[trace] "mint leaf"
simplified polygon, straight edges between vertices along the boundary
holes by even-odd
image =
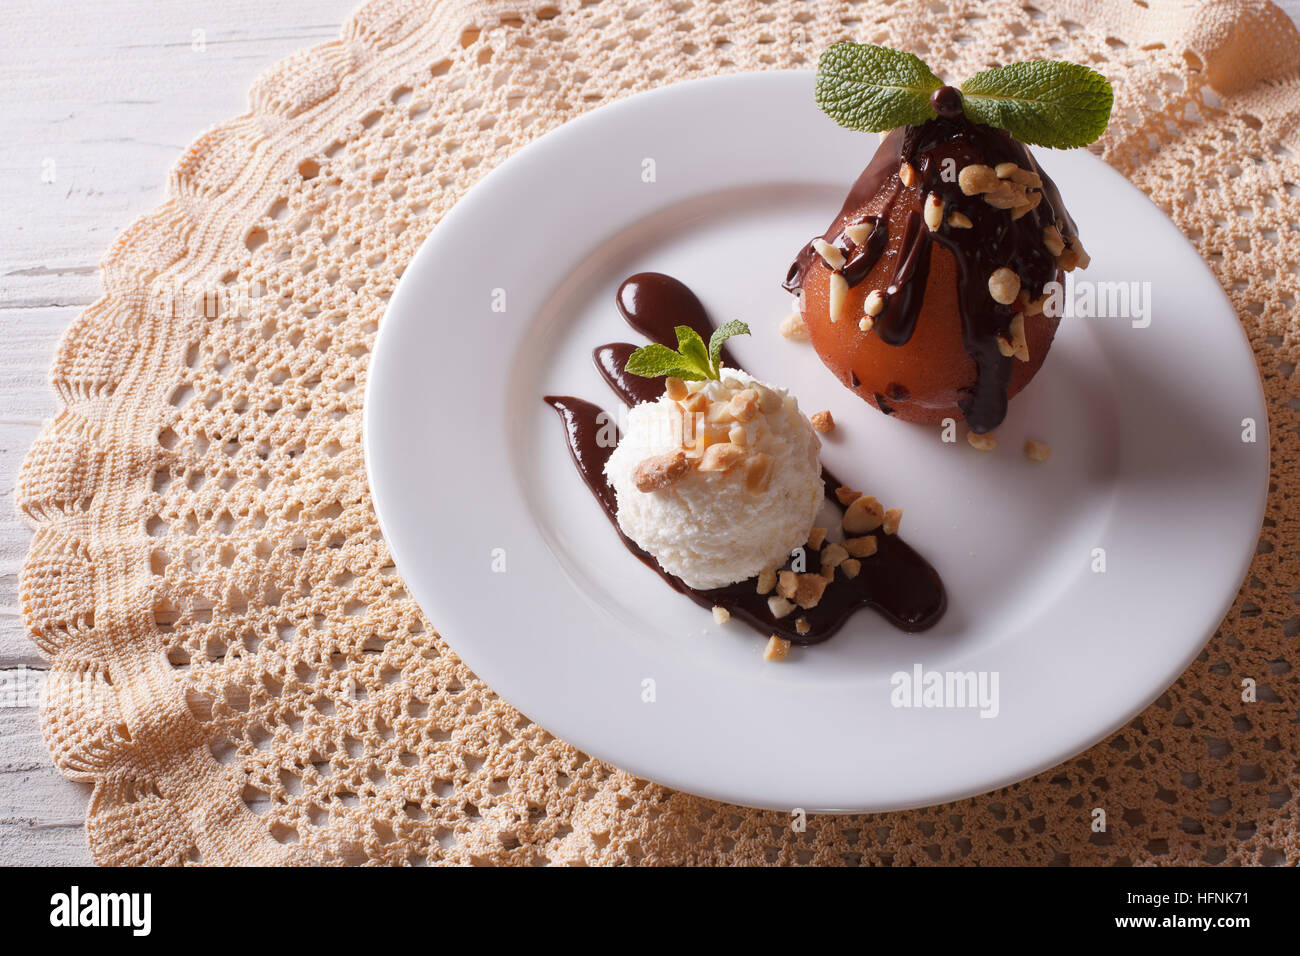
[[[689,326],[682,325],[674,327],[678,343],[678,351],[687,364],[698,369],[707,378],[716,378],[709,358],[709,354],[704,342],[699,333]]]
[[[703,380],[709,378],[707,371],[689,361],[677,352],[660,344],[653,344],[638,349],[630,355],[625,366],[625,371],[638,376],[652,378],[669,375],[686,380]]]
[[[979,73],[961,85],[964,111],[971,120],[1004,129],[1021,142],[1052,148],[1076,148],[1094,142],[1106,129],[1113,102],[1113,90],[1104,76],[1085,66],[1061,61],[1038,60],[1016,63]]]
[[[724,342],[733,336],[750,334],[750,330],[746,323],[733,319],[714,331],[709,341],[709,359],[713,378],[720,378],[720,355]]]
[[[935,114],[930,104],[930,95],[944,84],[924,62],[913,54],[884,47],[846,41],[831,46],[819,56],[815,87],[817,105],[841,126],[860,131],[880,132],[904,125],[916,125],[933,118]]]
[[[720,377],[719,357],[723,343],[734,335],[751,333],[744,322],[731,321],[713,332],[707,349],[701,336],[689,326],[679,326],[675,328],[678,344],[677,351],[660,344],[652,344],[638,349],[630,355],[625,366],[625,372],[643,377],[673,376],[685,380],[697,380],[716,379]]]

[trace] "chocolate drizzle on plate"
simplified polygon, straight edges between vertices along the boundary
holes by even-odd
[[[685,325],[696,331],[707,344],[715,328],[708,312],[693,291],[682,282],[661,273],[646,272],[633,275],[622,282],[616,295],[616,302],[619,312],[631,327],[653,341],[674,349],[678,346],[675,327]],[[721,365],[733,368],[740,368],[724,343],[720,353]],[[663,391],[661,386],[655,393],[655,400]]]
[[[968,424],[976,434],[992,430],[1005,418],[1013,358],[1001,354],[998,337],[1008,338],[1016,308],[996,302],[988,292],[988,277],[999,267],[1009,267],[1020,277],[1022,290],[1031,298],[1041,297],[1048,283],[1062,279],[1056,260],[1043,243],[1044,228],[1054,225],[1066,242],[1077,233],[1053,182],[1038,166],[1028,149],[1002,130],[972,122],[960,110],[960,95],[945,88],[934,100],[940,115],[920,125],[900,128],[890,132],[851,189],[841,209],[821,239],[838,248],[846,260],[840,271],[851,288],[863,282],[886,250],[891,209],[901,199],[917,206],[908,216],[893,272],[883,289],[884,307],[870,331],[888,344],[901,345],[910,340],[919,316],[928,277],[931,242],[938,242],[951,252],[958,266],[958,296],[965,350],[975,364],[975,381],[959,404]],[[995,167],[1009,162],[1041,178],[1039,205],[1013,219],[1010,210],[992,207],[981,195],[965,195],[956,174],[970,164]],[[782,287],[798,294],[810,268],[825,267],[810,241],[798,254]],[[922,198],[933,192],[943,201],[944,221],[937,231],[930,231],[918,210]],[[854,243],[847,232],[870,222],[875,228],[863,244]],[[903,185],[899,170],[906,161],[919,177],[913,187]],[[956,229],[949,220],[953,211],[963,214],[972,225]]]
[[[627,548],[674,589],[703,607],[721,606],[765,635],[774,633],[796,644],[816,644],[834,635],[854,612],[863,607],[872,607],[894,625],[906,631],[923,631],[936,623],[946,610],[946,594],[936,570],[898,536],[876,531],[877,553],[862,559],[858,577],[850,579],[840,574],[825,590],[821,600],[813,609],[798,609],[780,620],[773,617],[768,607],[768,595],[758,595],[755,578],[717,589],[693,589],[661,568],[656,560],[618,529],[616,494],[605,478],[604,467],[616,444],[600,440],[602,433],[608,435],[609,417],[597,404],[569,396],[546,396],[543,400],[560,414],[573,462]],[[707,341],[714,325],[696,296],[681,282],[659,273],[641,273],[626,280],[619,289],[617,303],[628,324],[651,340],[670,346],[676,346],[675,325],[690,325]],[[622,370],[635,346],[624,342],[597,346],[592,355],[598,370],[617,396],[629,406],[659,399],[665,389],[663,380],[629,375]],[[823,467],[826,499],[844,511],[833,491],[842,484]],[[800,635],[794,624],[801,616],[809,624],[808,632]],[[808,568],[821,566],[814,550],[808,549]],[[723,363],[732,368],[740,368],[724,350]]]

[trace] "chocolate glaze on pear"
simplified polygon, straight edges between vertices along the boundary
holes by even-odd
[[[810,241],[790,267],[783,287],[801,296],[801,310],[813,344],[826,365],[853,391],[883,412],[911,421],[937,423],[948,417],[964,417],[974,433],[989,432],[1004,420],[1009,398],[1026,385],[1045,359],[1060,317],[1043,314],[1048,283],[1063,281],[1064,272],[1087,260],[1056,187],[1024,146],[1004,131],[970,121],[962,112],[960,93],[947,86],[934,94],[935,119],[889,132],[821,239],[844,258],[835,269]],[[1019,282],[1019,293],[1010,303],[997,300],[989,280],[999,269],[1009,269]],[[837,272],[847,286],[835,311]]]

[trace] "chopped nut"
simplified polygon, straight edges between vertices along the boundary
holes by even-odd
[[[840,270],[845,264],[844,255],[839,249],[819,237],[811,242],[813,248],[827,265],[833,270]]]
[[[1036,462],[1046,462],[1050,458],[1051,448],[1049,444],[1033,440],[1026,440],[1024,448],[1024,452],[1027,458]]]
[[[1042,186],[1041,177],[1034,171],[1020,167],[1015,162],[1005,162],[997,165],[995,172],[999,179],[1008,179],[1019,184],[1029,186],[1036,189]]]
[[[926,224],[930,231],[937,231],[943,223],[944,202],[937,194],[932,192],[926,198],[923,209],[923,214]]]
[[[1004,209],[1011,209],[1022,204],[1027,201],[1027,194],[1024,187],[1010,181],[1003,180],[993,189],[983,193],[984,201],[995,208]]]
[[[864,496],[856,499],[848,506],[842,521],[844,531],[850,535],[861,535],[875,530],[882,525],[884,514],[883,509],[874,497]]]
[[[829,316],[832,323],[837,322],[843,315],[849,289],[848,283],[844,276],[838,273],[831,273],[829,288]]]
[[[988,282],[989,293],[994,300],[1002,304],[1009,304],[1015,301],[1020,291],[1021,281],[1017,273],[1007,267],[1003,266],[995,270],[990,276]]]
[[[714,445],[727,443],[730,429],[732,425],[728,422],[715,422],[705,424],[697,437],[696,444],[700,452]]]
[[[875,223],[871,221],[865,222],[848,226],[844,230],[844,235],[856,245],[862,245],[873,233],[875,229]]]
[[[735,418],[729,401],[715,401],[706,409],[705,416],[706,423],[717,425],[730,424]]]
[[[835,576],[836,570],[835,568],[824,564],[820,569],[820,576],[825,579],[828,583],[833,581]]]
[[[1087,269],[1091,260],[1078,238],[1072,235],[1068,240],[1069,247],[1075,254],[1078,268]]]
[[[805,320],[800,312],[796,311],[789,314],[780,324],[779,331],[782,336],[790,340],[805,342],[809,340],[809,334]]]
[[[1057,258],[1057,264],[1060,269],[1066,272],[1071,272],[1078,266],[1079,258],[1077,252],[1071,248],[1066,248]]]
[[[771,596],[768,600],[768,607],[770,612],[775,619],[782,619],[794,610],[794,606],[790,601],[783,597],[779,596]]]
[[[793,599],[796,593],[798,584],[798,575],[795,571],[783,570],[778,572],[777,592],[782,598]]]
[[[683,380],[679,378],[670,376],[665,381],[665,391],[668,398],[674,401],[680,401],[685,398],[689,393]]]
[[[798,578],[798,586],[794,598],[795,603],[800,607],[806,610],[814,607],[820,602],[828,582],[826,578],[819,574],[801,574]]]
[[[715,605],[712,609],[712,614],[716,623],[720,625],[726,623],[731,617],[730,612],[725,608],[719,605]]]
[[[831,414],[827,409],[816,413],[811,416],[810,422],[814,430],[820,433],[829,433],[834,427],[834,421]]]
[[[961,228],[965,229],[972,228],[973,224],[969,217],[959,211],[954,211],[949,214],[948,221],[950,226],[954,228]]]
[[[1029,353],[1025,329],[1025,317],[1023,312],[1017,312],[1013,317],[1010,327],[1011,341],[1013,348],[1013,353],[1018,360],[1025,362],[1029,361]]]
[[[996,342],[1000,355],[1004,357],[1012,357],[1015,353],[1015,346],[1011,341],[999,333],[996,337]]]
[[[684,477],[690,469],[691,463],[683,451],[677,451],[649,457],[638,463],[633,472],[633,481],[640,492],[650,492],[667,487]]]
[[[823,566],[828,566],[832,568],[838,567],[843,561],[849,557],[849,553],[842,544],[836,543],[831,543],[824,548],[821,553],[821,561]]]
[[[837,499],[841,505],[848,506],[863,494],[860,492],[841,486],[836,489],[835,494]]]
[[[958,177],[958,183],[963,193],[968,196],[984,193],[995,188],[999,185],[999,180],[993,169],[987,165],[977,164],[971,164],[962,168]]]
[[[746,447],[749,442],[749,436],[748,431],[743,424],[735,424],[728,429],[727,440],[731,443],[741,447]]]
[[[814,550],[820,549],[825,540],[828,529],[821,527],[813,527],[810,532],[807,544],[808,548]]]
[[[865,536],[849,538],[844,541],[844,546],[849,555],[855,558],[869,557],[877,553],[878,543],[874,534]]]
[[[727,410],[735,420],[742,423],[750,421],[760,412],[760,397],[757,391],[751,388],[745,388],[733,395],[727,405]]]
[[[749,387],[755,390],[759,397],[759,409],[765,413],[771,413],[780,409],[783,402],[782,396],[777,392],[760,383],[752,383]]]
[[[1032,189],[1041,189],[1043,185],[1042,177],[1037,173],[1031,170],[1024,169],[1020,169],[1009,178],[1013,181],[1026,186]]]
[[[885,513],[882,528],[884,533],[892,535],[897,533],[901,521],[902,513],[902,509],[888,509]]]
[[[903,161],[900,167],[899,176],[904,185],[910,187],[917,185],[919,182],[919,176],[914,168],[910,163]]]
[[[781,661],[787,658],[791,645],[790,641],[773,634],[770,637],[763,654],[763,659],[771,661]]]
[[[759,595],[765,595],[770,593],[774,589],[777,579],[777,574],[775,569],[766,569],[758,574],[756,590]]]
[[[1065,244],[1058,229],[1053,225],[1044,226],[1042,239],[1045,247],[1054,257],[1059,257],[1065,248]]]
[[[1042,193],[1038,192],[1034,192],[1028,195],[1024,202],[1014,207],[1011,212],[1011,219],[1017,220],[1035,208],[1042,201]]]
[[[749,460],[746,466],[745,485],[748,492],[755,494],[760,494],[766,491],[769,487],[774,468],[774,459],[769,454],[759,452],[753,455]]]
[[[848,579],[852,579],[857,577],[861,569],[861,562],[855,558],[848,558],[841,564],[840,569]]]
[[[874,328],[874,320],[869,317],[865,316],[859,320],[859,330],[864,333],[868,333]]]
[[[972,431],[967,434],[968,443],[977,450],[985,452],[994,450],[996,446],[996,439],[992,432],[982,434],[978,434]]]
[[[693,413],[703,411],[708,408],[710,401],[707,393],[700,391],[696,391],[687,398],[680,402],[681,407],[684,411]]]
[[[864,302],[864,311],[867,316],[874,317],[879,315],[883,310],[885,302],[883,293],[878,290],[872,290],[867,296]]]
[[[795,627],[796,631],[801,635],[807,635],[811,630],[811,625],[805,617],[800,617],[796,620]]]
[[[745,457],[745,449],[728,442],[721,442],[707,446],[699,463],[699,470],[703,472],[724,472],[738,465]]]

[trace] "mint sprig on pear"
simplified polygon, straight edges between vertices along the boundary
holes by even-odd
[[[1113,90],[1104,76],[1085,66],[1061,61],[1036,60],[1015,63],[980,73],[964,82],[958,90],[963,110],[972,121],[1002,128],[1023,143],[1053,148],[1073,148],[1087,145],[1104,134],[1113,104]],[[905,125],[918,125],[937,116],[931,96],[944,85],[922,60],[910,53],[880,46],[843,42],[826,49],[819,59],[815,91],[817,105],[841,126],[860,131],[881,132]]]
[[[1105,132],[1113,103],[1113,89],[1104,76],[1085,66],[1062,61],[1039,60],[1014,63],[979,73],[961,85],[964,112],[971,120],[1004,129],[1021,142],[1052,148],[1078,148],[1094,142]]]
[[[819,107],[841,125],[851,129],[876,132],[904,125],[917,125],[935,116],[929,97],[944,84],[920,58],[910,53],[881,46],[841,42],[824,51],[819,58],[815,94]]]
[[[750,328],[744,323],[733,319],[714,331],[707,346],[697,331],[687,325],[675,327],[678,344],[677,351],[657,343],[639,348],[630,355],[625,366],[625,371],[638,376],[650,378],[670,376],[689,381],[719,380],[721,371],[720,356],[724,342],[735,335],[750,334]]]

